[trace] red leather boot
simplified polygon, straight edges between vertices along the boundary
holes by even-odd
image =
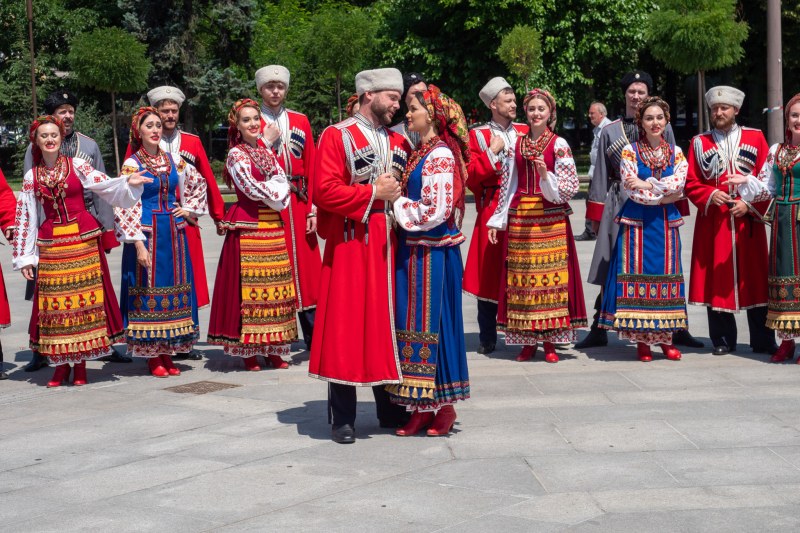
[[[660,344],[662,351],[667,359],[675,361],[681,360],[682,354],[674,345]]]
[[[545,361],[549,363],[557,363],[559,360],[559,358],[555,351],[555,347],[553,343],[549,342],[544,342],[543,345],[545,356]]]
[[[427,431],[427,436],[445,436],[449,434],[456,420],[456,413],[452,405],[444,405],[436,415],[432,424]]]
[[[267,358],[270,364],[276,369],[289,369],[289,364],[285,361],[278,355],[268,355]]]
[[[650,346],[644,343],[639,342],[637,345],[637,349],[638,359],[643,362],[648,362],[652,361],[652,355],[651,351]]]
[[[525,345],[522,350],[516,358],[516,361],[522,362],[530,360],[534,357],[537,350],[537,345]]]
[[[73,385],[76,386],[82,386],[87,384],[87,380],[86,363],[84,360],[79,363],[74,364]]]
[[[148,359],[148,364],[151,375],[158,378],[165,378],[169,376],[167,369],[163,366],[162,362],[161,357],[153,357]]]
[[[778,363],[793,359],[795,350],[795,339],[789,339],[787,340],[783,340],[779,348],[771,358],[770,361],[774,363]]]
[[[411,415],[408,423],[402,427],[396,430],[396,435],[401,436],[413,436],[429,426],[434,421],[434,413],[430,412],[424,412],[414,411]]]
[[[258,361],[257,356],[244,357],[243,360],[245,366],[245,370],[250,371],[260,371],[261,369],[260,365]]]
[[[165,354],[160,356],[163,367],[167,370],[168,374],[172,376],[179,376],[182,372],[174,365],[170,355]]]
[[[69,379],[71,368],[69,364],[63,364],[61,365],[57,365],[51,380],[47,384],[47,388],[53,388],[61,386],[64,381]]]

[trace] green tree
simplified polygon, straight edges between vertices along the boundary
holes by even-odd
[[[703,120],[705,108],[703,100],[706,72],[734,65],[742,59],[744,52],[742,44],[746,39],[749,31],[747,23],[736,18],[737,0],[659,0],[657,9],[650,13],[646,26],[646,38],[653,56],[670,69],[685,74],[697,73],[698,132],[707,130],[707,119]]]
[[[342,79],[346,76],[354,75],[364,63],[365,51],[369,51],[375,44],[375,37],[377,26],[372,16],[365,10],[344,4],[326,4],[311,16],[306,34],[305,45],[306,57],[317,66],[323,76],[329,76],[334,79],[336,102],[339,121],[342,117]]]
[[[146,46],[129,33],[119,28],[99,28],[76,37],[69,53],[69,59],[74,75],[80,84],[111,94],[112,124],[115,159],[117,174],[120,170],[117,128],[116,95],[121,92],[126,93],[139,91],[146,87],[148,75],[152,66],[146,54]]]
[[[539,67],[541,60],[541,35],[536,29],[530,26],[517,25],[502,38],[497,54],[511,73],[524,81],[526,93],[529,89],[529,82],[533,74]]]

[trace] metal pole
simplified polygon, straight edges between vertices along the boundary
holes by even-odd
[[[28,29],[29,37],[30,54],[31,68],[31,79],[32,101],[33,116],[34,120],[38,116],[38,112],[36,88],[35,59],[34,48],[33,25],[33,15],[32,0],[26,0],[27,8]]]
[[[782,87],[782,62],[781,39],[781,0],[768,0],[767,5],[767,100],[768,142],[771,144],[783,141],[783,114],[780,108],[783,104]]]

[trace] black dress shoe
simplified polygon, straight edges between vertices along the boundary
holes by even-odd
[[[354,429],[352,425],[346,424],[341,426],[333,426],[332,431],[332,440],[337,443],[342,444],[350,444],[355,442],[355,438]]]
[[[686,330],[679,330],[674,333],[672,338],[673,344],[685,346],[695,348],[700,348],[704,347],[704,343],[695,338]]]
[[[606,346],[608,343],[607,331],[599,328],[592,328],[587,336],[581,341],[575,344],[574,348],[579,350],[581,349]]]
[[[8,379],[8,376],[6,372],[0,371],[0,380],[4,380]]]
[[[776,353],[778,349],[778,345],[774,341],[771,345],[763,346],[757,346],[759,347],[753,346],[752,348],[754,353],[768,354],[772,355]]]
[[[31,361],[22,369],[26,372],[35,372],[43,368],[48,366],[47,358],[36,352],[34,352]]]
[[[729,347],[726,345],[720,345],[714,347],[712,353],[716,356],[726,355],[732,352],[733,350]]]
[[[110,354],[103,357],[99,358],[100,361],[118,363],[130,363],[134,360],[123,351],[119,351],[115,348],[112,348],[112,352]]]
[[[175,354],[171,359],[179,361],[188,360],[202,360],[203,358],[201,353],[193,349],[188,352],[184,352]]]
[[[496,345],[495,343],[489,343],[485,344],[481,343],[476,353],[484,355],[489,354],[495,351]]]
[[[574,239],[576,241],[592,241],[596,239],[596,235],[592,234],[585,230],[584,232],[579,235],[575,236]]]

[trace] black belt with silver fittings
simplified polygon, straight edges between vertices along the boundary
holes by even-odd
[[[355,239],[355,229],[356,221],[345,217],[344,224],[344,242]],[[386,214],[385,209],[371,209],[368,213],[368,217],[374,214]],[[369,236],[369,224],[368,221],[365,225],[365,244],[368,244]]]
[[[289,183],[291,192],[295,193],[299,201],[306,203],[308,202],[307,188],[307,184],[305,176],[293,176],[289,177]]]

